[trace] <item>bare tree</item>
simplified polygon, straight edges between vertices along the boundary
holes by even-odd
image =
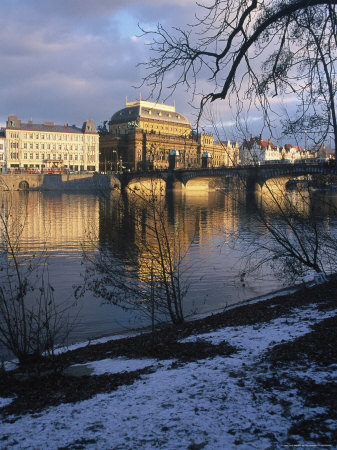
[[[292,191],[285,191],[284,184],[280,186],[276,183],[271,184],[266,183],[260,204],[256,208],[256,216],[258,223],[263,226],[264,233],[253,242],[247,243],[244,273],[246,274],[264,267],[272,268],[274,274],[286,282],[298,280],[309,272],[321,273],[328,275],[336,272],[337,256],[337,234],[335,226],[330,226],[328,221],[323,218],[328,213],[331,223],[337,222],[337,210],[330,198],[323,202],[322,192],[319,199],[314,198],[315,194],[309,187],[307,183],[302,183],[302,188],[297,188]],[[250,217],[252,224],[254,215]]]
[[[118,202],[118,206],[110,206],[109,210],[119,211],[119,217],[115,220],[121,222],[117,232],[112,233],[105,242],[101,242],[95,252],[84,252],[84,259],[86,267],[85,281],[83,285],[77,289],[77,295],[81,295],[88,289],[106,302],[114,304],[126,309],[135,310],[151,317],[152,326],[168,317],[172,323],[177,324],[184,322],[183,302],[188,290],[189,282],[187,275],[189,264],[187,256],[191,241],[184,237],[184,224],[179,223],[174,227],[169,225],[167,206],[162,186],[152,179],[148,185],[141,184],[130,189],[123,202]],[[133,242],[129,242],[132,235],[134,236]],[[104,200],[111,202],[110,198]]]
[[[56,343],[61,343],[66,337],[69,330],[66,312],[70,308],[57,306],[54,297],[54,290],[49,280],[46,255],[34,256],[29,256],[21,249],[21,241],[23,232],[26,226],[27,210],[27,195],[21,196],[19,205],[15,204],[15,209],[11,193],[7,193],[2,199],[0,214],[0,343],[18,358],[20,364],[24,365],[39,362],[46,356],[52,356]]]
[[[255,106],[262,112],[264,125],[273,130],[272,117],[275,103],[273,97],[279,99],[289,97],[291,101],[297,100],[298,113],[286,120],[283,116],[285,130],[292,133],[307,131],[317,142],[325,139],[328,132],[332,132],[337,143],[336,94],[336,75],[337,33],[336,0],[232,0],[226,1],[214,0],[208,5],[200,5],[201,13],[194,24],[184,29],[167,30],[159,24],[155,31],[142,31],[149,37],[152,56],[144,65],[148,71],[143,80],[159,97],[167,87],[171,93],[180,85],[191,88],[194,95],[201,95],[200,114],[208,102],[227,100],[229,107],[237,110],[237,116]],[[199,92],[198,80],[208,77],[210,92]],[[174,81],[165,86],[165,82],[172,71]]]

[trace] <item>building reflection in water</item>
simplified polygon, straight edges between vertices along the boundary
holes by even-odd
[[[272,199],[264,188],[261,194],[248,195],[243,191],[235,190],[223,192],[193,191],[175,191],[165,194],[165,223],[172,236],[177,236],[183,248],[190,246],[187,259],[191,287],[185,303],[186,312],[211,310],[268,292],[282,285],[270,274],[263,274],[263,281],[256,276],[243,286],[239,276],[244,260],[244,251],[249,241],[266,238],[266,229],[254,220],[260,207],[276,221],[278,212]],[[62,299],[73,296],[73,285],[81,283],[82,246],[94,251],[106,248],[120,256],[134,250],[141,237],[145,237],[150,245],[153,238],[149,234],[147,223],[149,219],[146,209],[136,208],[128,195],[112,191],[103,195],[57,193],[19,192],[1,194],[2,212],[10,213],[11,234],[15,238],[22,228],[20,239],[21,249],[27,256],[46,251],[50,256],[48,262],[51,282],[55,288],[55,293]],[[108,305],[102,306],[100,301],[88,293],[81,304],[81,322],[74,340],[106,334],[128,327],[134,327],[144,323],[130,318],[119,310]],[[303,214],[309,214],[315,204],[315,211],[323,218],[327,228],[336,226],[334,217],[337,197],[330,193],[314,192],[308,201],[299,200],[297,193],[291,192],[287,194],[292,201],[298,201]],[[148,275],[148,268],[151,255],[144,249],[137,254],[140,278]],[[274,184],[272,191],[280,203],[284,200],[285,189]],[[328,197],[335,199],[333,204],[321,200]]]
[[[89,245],[88,234],[89,230],[98,226],[99,220],[99,205],[98,198],[93,195],[82,195],[59,193],[17,192],[9,193],[1,194],[1,201],[3,209],[8,216],[8,224],[11,235],[10,236],[13,241],[19,238],[21,252],[25,253],[46,251],[48,255],[66,256],[79,253],[82,245]]]

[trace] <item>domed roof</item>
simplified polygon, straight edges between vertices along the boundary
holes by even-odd
[[[190,126],[188,119],[183,115],[175,111],[175,107],[163,104],[147,102],[147,101],[140,100],[138,101],[126,103],[126,107],[113,114],[109,123],[114,123],[135,121],[140,118],[149,119],[171,123],[178,123]]]

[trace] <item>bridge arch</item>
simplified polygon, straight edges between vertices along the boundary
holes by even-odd
[[[304,164],[268,164],[257,166],[241,166],[212,168],[190,169],[165,170],[137,173],[126,173],[118,175],[124,188],[135,186],[139,189],[141,185],[155,179],[161,179],[166,185],[166,189],[171,190],[205,190],[214,187],[209,185],[211,180],[222,179],[232,180],[237,180],[237,185],[244,188],[248,191],[262,190],[267,180],[277,178],[286,179],[308,174],[332,174],[337,175],[336,167],[329,164]]]
[[[210,184],[211,179],[209,177],[201,176],[199,177],[193,177],[186,181],[185,186],[186,190],[209,190]]]
[[[136,192],[140,194],[153,192],[157,194],[165,193],[166,187],[166,181],[160,177],[156,178],[147,176],[140,176],[133,178],[128,182],[126,186],[125,186],[127,190]]]
[[[19,182],[18,187],[19,190],[29,190],[29,183],[25,180],[23,180]]]

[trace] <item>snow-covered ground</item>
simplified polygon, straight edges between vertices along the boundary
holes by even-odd
[[[149,359],[130,360],[125,358],[107,359],[83,365],[88,371],[97,374],[129,371],[152,366],[153,372],[143,375],[131,385],[119,387],[115,392],[97,395],[89,400],[49,408],[39,413],[22,415],[18,418],[8,417],[0,425],[0,448],[39,449],[74,448],[103,449],[230,449],[274,449],[290,447],[287,436],[293,418],[300,414],[308,418],[314,410],[305,406],[303,398],[296,395],[296,389],[290,384],[278,389],[264,390],[256,379],[260,376],[266,377],[272,370],[268,363],[261,363],[261,358],[270,347],[282,342],[289,341],[310,331],[310,325],[336,313],[330,311],[320,312],[313,306],[294,310],[290,317],[279,318],[268,323],[224,328],[212,333],[191,336],[184,341],[202,339],[216,344],[225,341],[239,349],[229,357],[219,356],[194,362],[160,361]],[[312,379],[320,382],[325,379],[336,380],[337,366],[331,366],[323,372],[313,367],[308,371],[303,371],[303,367],[293,366],[291,370],[291,376],[297,375],[304,379]],[[306,441],[298,435],[296,439],[297,448],[316,447],[314,442]],[[330,448],[336,448],[332,442]]]

